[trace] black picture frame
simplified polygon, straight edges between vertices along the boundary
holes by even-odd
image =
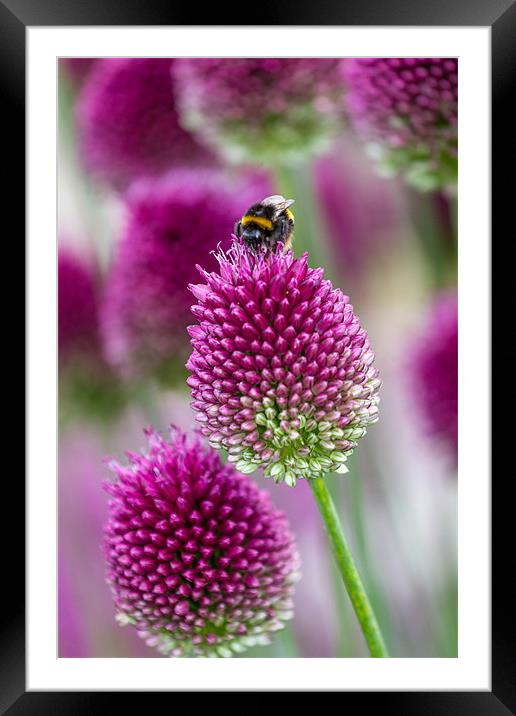
[[[492,160],[493,178],[492,201],[493,233],[500,232],[504,218],[509,219],[514,202],[514,181],[509,178],[515,165],[514,132],[516,116],[510,105],[516,82],[516,3],[512,0],[435,0],[429,3],[418,0],[346,1],[336,0],[314,3],[286,0],[281,3],[263,0],[249,8],[251,13],[224,14],[220,4],[202,8],[203,25],[261,24],[298,25],[377,25],[490,26],[492,33]],[[25,142],[25,33],[27,26],[109,25],[189,25],[191,19],[199,19],[200,6],[191,11],[153,0],[0,0],[0,84],[4,105],[2,114],[3,136],[16,151],[9,163],[9,212],[19,217],[25,216],[24,146]],[[357,693],[346,692],[339,695],[348,709],[350,698],[366,698],[368,705],[385,713],[408,714],[442,714],[495,716],[516,713],[516,651],[511,640],[515,599],[512,570],[508,569],[514,543],[509,492],[512,475],[510,464],[493,484],[492,577],[492,691],[451,692]],[[13,528],[4,527],[2,596],[6,601],[1,609],[0,670],[0,712],[15,716],[23,714],[87,714],[124,707],[125,694],[25,692],[24,487],[18,458],[13,474],[4,475],[4,520],[7,512],[17,513]],[[499,376],[499,406],[493,405],[497,421],[503,421],[502,396],[507,394],[506,382],[512,383],[508,365],[507,325],[501,326],[503,290],[511,284],[514,263],[509,253],[514,250],[513,220],[506,223],[510,231],[497,267],[502,275],[493,286],[492,301],[499,309],[493,315],[493,348],[499,347],[499,367],[492,373]],[[493,454],[507,452],[508,435],[497,427],[492,440]],[[129,694],[133,705],[146,704],[138,694]],[[176,695],[161,694],[172,708]],[[20,217],[17,223],[19,234],[23,225]],[[21,236],[18,246],[23,247]]]

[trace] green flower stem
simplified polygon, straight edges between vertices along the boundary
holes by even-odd
[[[324,522],[336,561],[342,578],[369,649],[371,656],[379,658],[387,658],[388,654],[379,626],[352,557],[350,550],[345,538],[335,506],[323,478],[311,478],[310,484]]]
[[[362,446],[359,452],[355,451],[348,459],[347,463],[350,473],[349,479],[344,480],[338,479],[339,492],[335,497],[336,501],[339,506],[345,503],[349,505],[349,513],[350,525],[356,546],[355,554],[365,586],[374,610],[382,626],[382,631],[387,643],[391,644],[392,638],[392,621],[388,604],[379,585],[374,563],[370,556],[370,547],[364,514],[365,499],[363,490],[365,482],[364,478],[369,475],[368,453],[371,451],[369,442]]]
[[[279,635],[279,639],[282,649],[281,657],[289,658],[295,658],[299,657],[297,645],[293,628],[291,624],[287,624]]]
[[[355,619],[337,563],[330,554],[328,567],[332,584],[338,623],[338,632],[336,642],[336,651],[335,656],[349,658],[357,656],[357,638],[361,639],[355,628]],[[331,499],[340,506],[343,486],[347,484],[348,480],[342,480],[340,475],[333,474],[328,476],[327,485]]]
[[[436,230],[439,234],[442,250],[451,272],[456,272],[457,264],[457,206],[455,200],[444,192],[437,192],[432,196]]]
[[[447,286],[455,281],[457,260],[456,251],[456,236],[454,208],[451,200],[442,193],[419,193],[415,191],[410,194],[415,232],[420,241],[422,252],[426,260],[431,282],[436,290]]]

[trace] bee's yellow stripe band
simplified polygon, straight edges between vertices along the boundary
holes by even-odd
[[[242,218],[241,222],[243,226],[251,223],[255,224],[260,227],[269,230],[273,229],[273,223],[268,219],[264,217],[259,217],[247,215]]]
[[[294,218],[294,216],[292,212],[287,208],[285,212],[287,217],[289,220],[293,220]]]

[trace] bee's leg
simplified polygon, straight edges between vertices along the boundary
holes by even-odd
[[[292,242],[293,235],[292,232],[290,222],[284,222],[281,228],[281,239],[284,245],[283,251],[284,253],[290,249]]]
[[[234,234],[238,237],[242,236],[241,235],[241,221],[238,222],[234,224]]]

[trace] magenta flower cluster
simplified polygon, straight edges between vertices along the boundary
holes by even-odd
[[[340,60],[320,58],[238,58],[234,59],[220,58],[198,59],[177,59],[173,71],[178,102],[185,124],[198,133],[209,143],[233,158],[258,163],[283,161],[310,152],[336,133],[341,125],[344,85],[340,70]]]
[[[148,644],[171,656],[230,656],[256,644],[267,644],[272,633],[282,628],[292,614],[292,596],[298,570],[298,556],[285,517],[273,507],[266,492],[260,490],[253,481],[237,473],[231,465],[223,465],[216,453],[196,441],[189,443],[183,434],[172,429],[170,443],[150,429],[148,453],[129,455],[130,465],[126,467],[112,462],[115,480],[105,486],[111,497],[105,542],[108,576],[121,624],[133,624]]]
[[[371,152],[386,173],[402,171],[408,181],[423,189],[455,186],[457,179],[458,64],[456,58],[363,58],[344,61],[344,73],[348,89],[346,99],[348,112],[353,124],[369,144]]]
[[[268,183],[263,176],[255,174],[241,178],[238,193],[234,184],[213,170],[193,170],[175,170],[159,178],[141,180],[133,184],[126,196],[125,205],[127,216],[124,229],[108,279],[101,315],[105,349],[108,361],[123,374],[133,376],[156,373],[168,380],[184,367],[189,348],[186,328],[191,318],[191,296],[187,285],[197,277],[196,263],[202,256],[213,268],[217,265],[210,253],[218,244],[229,245],[228,235],[237,216],[241,216],[255,196],[267,191]]]
[[[413,344],[410,351],[409,372],[414,403],[421,417],[425,433],[442,446],[446,446],[456,459],[458,440],[458,308],[456,293],[445,292],[438,296],[430,307],[424,320],[421,332]]]
[[[214,447],[225,447],[238,470],[249,474],[262,466],[266,475],[294,487],[297,479],[323,476],[331,471],[346,472],[345,462],[370,424],[377,420],[380,381],[366,334],[347,297],[324,278],[323,268],[309,268],[306,255],[296,259],[280,245],[271,253],[254,255],[235,239],[229,253],[219,252],[220,272],[201,271],[206,283],[190,286],[198,302],[191,308],[199,324],[189,327],[194,349],[187,365],[191,373],[188,382],[192,390],[193,406],[203,433]]]
[[[213,158],[209,151],[201,146],[180,124],[172,84],[171,71],[174,60],[167,58],[107,58],[97,62],[89,75],[80,95],[77,110],[78,129],[81,152],[85,165],[95,176],[118,187],[124,186],[135,177],[156,175],[174,167],[195,164],[213,164]]]

